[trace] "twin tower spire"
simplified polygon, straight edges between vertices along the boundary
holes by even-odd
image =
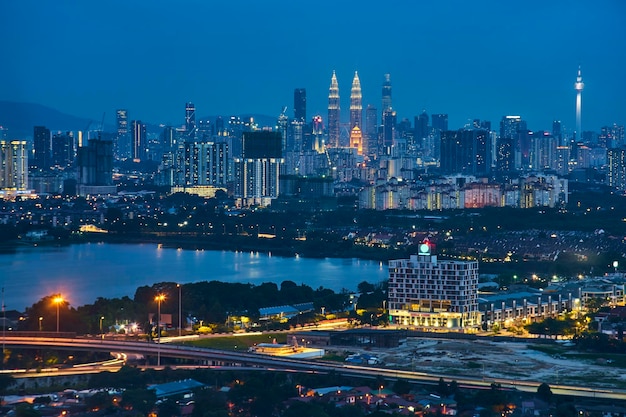
[[[350,144],[358,149],[358,153],[362,154],[362,132],[363,128],[362,119],[362,113],[363,109],[362,102],[362,91],[358,73],[356,70],[353,78],[350,99],[350,122],[349,126]],[[329,90],[328,119],[329,145],[333,147],[340,147],[340,104],[339,87],[335,71],[333,71]]]

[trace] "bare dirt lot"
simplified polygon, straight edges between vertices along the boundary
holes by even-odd
[[[501,378],[538,381],[550,384],[561,384],[595,386],[622,388],[626,387],[626,377],[623,370],[600,356],[582,355],[578,357],[567,352],[567,358],[558,351],[568,352],[569,350],[556,345],[544,350],[555,351],[549,353],[529,348],[532,343],[530,339],[528,343],[496,342],[488,340],[449,340],[421,338],[409,338],[400,348],[356,350],[376,356],[388,367],[407,369],[438,374],[480,377],[487,379]]]

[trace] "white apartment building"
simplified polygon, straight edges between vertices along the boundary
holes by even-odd
[[[481,317],[478,307],[478,261],[441,261],[431,253],[432,245],[426,241],[419,246],[418,254],[409,256],[411,259],[389,260],[389,278],[388,299],[390,322],[397,325],[418,328],[424,330],[471,331],[479,328],[481,324]]]

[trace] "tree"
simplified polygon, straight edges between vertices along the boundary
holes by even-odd
[[[537,393],[537,397],[541,400],[547,403],[550,403],[552,399],[553,394],[550,387],[547,383],[543,383],[538,386]]]
[[[1,375],[0,373],[0,396],[5,394],[7,388],[8,388],[15,383],[15,379],[11,375],[2,373]]]
[[[41,414],[38,410],[34,409],[34,408],[33,404],[25,403],[20,403],[16,406],[15,411],[15,417],[39,417],[42,415]]]
[[[398,379],[394,384],[393,387],[393,391],[398,394],[401,395],[405,395],[409,393],[411,389],[411,384],[406,380],[402,379]]]
[[[129,389],[124,391],[122,398],[122,406],[139,412],[146,416],[153,409],[156,401],[156,394],[154,390],[142,389]]]
[[[362,281],[362,282],[358,284],[357,289],[358,292],[363,294],[372,292],[375,290],[375,286],[373,284],[369,283],[366,281]]]
[[[171,417],[180,416],[181,412],[180,407],[172,400],[167,399],[157,406],[158,410],[157,416],[161,417]]]
[[[85,398],[85,403],[89,410],[96,410],[105,409],[112,405],[112,398],[107,391],[99,391]]]

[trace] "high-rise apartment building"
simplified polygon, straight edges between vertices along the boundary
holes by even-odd
[[[30,165],[32,169],[42,170],[46,170],[50,169],[51,163],[51,134],[49,129],[43,126],[34,126],[33,144],[34,152]]]
[[[331,147],[340,147],[340,104],[339,87],[335,71],[333,71],[330,88],[329,87],[328,120],[328,145]]]
[[[447,131],[441,132],[441,158],[440,162],[441,172],[449,174],[480,175],[489,173],[491,169],[491,145],[489,132],[483,129],[462,129],[457,131]]]
[[[306,116],[306,89],[302,88],[298,88],[294,90],[294,119],[299,121],[305,123],[307,119]]]
[[[51,165],[61,168],[65,168],[71,166],[74,160],[75,154],[75,150],[74,137],[72,132],[66,132],[64,133],[59,131],[52,136],[52,140]]]
[[[131,122],[132,138],[132,152],[131,156],[134,161],[138,162],[143,161],[147,159],[147,138],[146,125],[139,120],[134,120]]]
[[[28,187],[28,147],[26,141],[15,140],[13,141],[0,140],[0,189],[6,190],[25,191]]]
[[[389,260],[388,303],[390,321],[394,324],[422,329],[472,330],[480,326],[480,314],[478,308],[478,261],[461,261],[439,260],[433,253],[433,245],[426,241],[420,244],[417,255],[411,255],[409,259]]]
[[[509,115],[502,118],[500,124],[500,138],[507,138],[516,139],[518,131],[522,130],[526,130],[526,123],[522,120],[520,116],[513,115]]]
[[[530,169],[530,144],[531,140],[529,131],[527,129],[527,124],[520,116],[514,115],[503,116],[500,122],[500,134],[496,148],[506,147],[506,143],[512,141],[512,147],[513,169]]]
[[[181,177],[176,179],[176,185],[185,187],[202,186],[206,185],[225,188],[230,180],[230,171],[231,173],[229,148],[227,142],[209,142],[187,141],[184,144],[183,168],[179,170]]]
[[[240,206],[250,206],[254,205],[267,206],[279,195],[279,176],[282,163],[283,165],[281,136],[278,132],[264,131],[256,131],[254,132],[244,132],[242,142],[242,158],[235,158],[235,196]]]
[[[608,169],[607,174],[607,184],[611,187],[613,187],[621,191],[626,191],[626,148],[612,148],[607,150],[607,165]]]
[[[78,148],[77,160],[78,182],[78,194],[82,196],[93,195],[104,195],[113,194],[117,191],[116,187],[113,183],[113,144],[111,140],[94,139],[90,139],[86,146],[82,146]]]

